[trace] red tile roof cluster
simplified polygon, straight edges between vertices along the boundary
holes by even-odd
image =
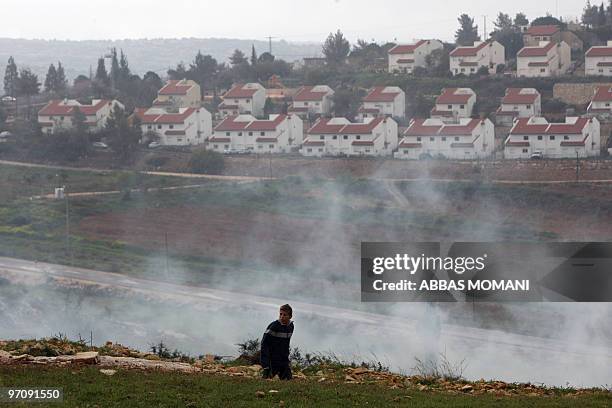
[[[592,99],[592,101],[597,102],[608,102],[612,101],[612,88],[608,86],[601,86],[596,88],[596,90],[594,95]]]
[[[447,124],[435,125],[425,124],[426,119],[414,119],[404,133],[404,136],[456,136],[471,135],[476,127],[483,121],[480,119],[472,119],[465,124]]]
[[[242,131],[240,130],[249,131],[275,131],[280,124],[288,118],[288,115],[280,114],[274,120],[269,120],[236,121],[237,116],[230,116],[225,119],[215,127],[214,131]]]
[[[532,26],[524,33],[526,34],[536,36],[549,35],[553,35],[558,32],[560,31],[559,27],[555,25],[538,25],[536,26]]]
[[[135,115],[140,119],[142,124],[180,124],[184,123],[186,119],[194,113],[198,109],[194,108],[187,108],[181,113],[152,113],[146,108],[137,108],[135,111]]]
[[[393,102],[398,94],[400,92],[388,91],[385,89],[388,87],[381,86],[375,87],[363,98],[363,102]]]
[[[329,93],[326,91],[314,91],[315,86],[303,86],[298,89],[296,94],[293,98],[294,101],[321,101]]]
[[[427,41],[425,40],[421,40],[414,44],[404,45],[397,45],[390,49],[388,53],[392,55],[397,54],[410,54],[414,53],[415,50],[421,46],[427,43]]]
[[[549,51],[554,48],[557,44],[553,42],[549,42],[544,46],[536,46],[524,47],[518,52],[517,57],[536,57],[547,56]]]
[[[612,56],[612,47],[606,46],[592,46],[585,54],[586,57],[603,57]]]
[[[233,87],[227,92],[223,96],[226,100],[227,98],[234,99],[252,98],[255,93],[260,89],[258,88],[246,88],[244,84],[238,84]]]
[[[386,119],[381,117],[372,119],[369,123],[330,124],[328,123],[331,119],[327,118],[323,118],[319,120],[308,130],[308,134],[369,134],[382,122],[386,121]]]
[[[589,122],[590,118],[578,118],[574,124],[560,123],[555,123],[535,124],[529,123],[530,118],[518,118],[510,132],[510,135],[516,134],[521,135],[530,135],[539,134],[543,135],[548,134],[581,134],[584,128]]]
[[[169,80],[167,84],[158,91],[158,95],[186,95],[188,91],[192,88],[192,85],[186,84],[185,80]]]
[[[461,46],[454,49],[450,54],[451,57],[460,57],[477,56],[478,52],[490,44],[489,42],[483,42],[476,46]]]
[[[539,93],[535,92],[535,93],[528,92],[528,88],[507,88],[505,95],[502,99],[502,104],[534,104],[539,96]]]
[[[94,115],[107,104],[112,104],[112,101],[108,100],[101,100],[94,105],[69,105],[65,104],[63,100],[52,100],[39,111],[39,115],[46,116],[59,115],[71,116],[77,107],[85,116]]]
[[[446,88],[442,90],[442,94],[438,96],[436,100],[436,104],[467,104],[471,96],[472,97],[473,93],[458,93],[458,88]]]

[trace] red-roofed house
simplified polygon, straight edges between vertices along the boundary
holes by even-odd
[[[469,118],[472,114],[473,108],[476,101],[476,94],[471,88],[445,88],[439,96],[437,97],[435,106],[431,111],[431,118],[438,118],[445,122],[455,122],[460,118]]]
[[[600,123],[596,118],[576,117],[567,117],[565,123],[549,123],[546,119],[538,117],[518,118],[504,144],[504,156],[508,159],[530,158],[533,153],[540,153],[546,158],[574,158],[578,155],[580,157],[594,157],[600,155]]]
[[[612,76],[612,41],[608,41],[606,46],[592,46],[585,54],[585,75],[590,76]]]
[[[588,106],[587,111],[589,114],[594,115],[602,119],[609,120],[612,116],[612,88],[608,84],[603,86],[598,86],[595,90],[594,94]]]
[[[296,114],[304,118],[310,114],[315,115],[327,115],[332,113],[334,90],[326,85],[318,85],[314,86],[301,86],[293,98],[293,104],[288,108],[288,112]]]
[[[73,127],[72,119],[74,114],[77,109],[85,115],[85,122],[91,131],[96,131],[102,129],[106,124],[107,119],[114,108],[117,105],[124,109],[124,107],[118,100],[100,100],[94,99],[90,105],[84,105],[75,100],[63,99],[65,100],[51,100],[38,112],[38,121],[44,133],[52,133],[61,129],[66,130]]]
[[[147,135],[148,139],[157,139],[161,145],[180,146],[203,144],[212,133],[212,114],[202,107],[184,107],[169,111],[168,109],[155,106],[151,108],[137,108],[133,114],[141,120],[141,128],[143,135]]]
[[[263,115],[266,96],[265,88],[260,83],[235,84],[230,90],[223,95],[223,101],[218,107],[220,114],[222,118],[245,114],[259,117]]]
[[[559,27],[555,25],[536,25],[528,28],[523,34],[523,40],[524,46],[530,47],[534,46],[538,46],[542,42],[548,42],[559,43],[561,40],[561,31]]]
[[[401,88],[393,86],[380,86],[371,89],[368,93],[362,100],[362,104],[359,110],[359,116],[360,120],[371,117],[384,116],[399,118],[405,118],[405,93]]]
[[[484,158],[490,156],[494,149],[494,124],[488,119],[481,119],[461,118],[458,123],[452,124],[445,123],[439,119],[413,119],[404,133],[394,157],[400,159],[418,159],[436,157],[442,157],[450,159],[467,159]]]
[[[413,44],[403,45],[396,45],[388,51],[388,68],[390,73],[412,73],[415,67],[426,67],[426,63],[425,59],[427,55],[431,54],[434,50],[443,48],[443,44],[438,40],[420,40]]]
[[[201,105],[201,96],[200,87],[194,80],[181,79],[183,80],[169,80],[158,92],[158,97],[153,103],[154,106],[163,107],[170,107],[174,108],[191,107],[199,108]]]
[[[474,42],[473,46],[461,46],[454,49],[450,54],[450,69],[453,75],[463,74],[465,75],[474,74],[482,67],[486,67],[491,75],[495,73],[498,65],[505,64],[505,48],[499,42],[495,41],[479,42]]]
[[[258,153],[287,153],[302,143],[303,135],[303,122],[297,115],[289,114],[272,115],[266,120],[259,120],[251,115],[239,115],[226,117],[215,127],[213,136],[208,140],[208,149],[219,152],[223,152],[228,150],[251,151]]]
[[[541,112],[541,95],[535,88],[507,88],[506,92],[496,113],[496,124],[503,126],[511,126],[516,118],[540,116]]]
[[[327,155],[335,156],[339,155],[356,156],[383,156],[390,155],[397,146],[398,136],[398,124],[391,118],[384,117],[368,118],[362,123],[351,123],[348,119],[341,117],[334,118],[321,118],[308,130],[306,138],[303,143],[300,153],[305,156],[315,156],[319,157]]]
[[[520,77],[546,77],[563,75],[567,73],[570,67],[571,59],[571,49],[567,43],[561,41],[560,43],[548,42],[541,42],[538,46],[524,47],[517,53],[517,75]]]

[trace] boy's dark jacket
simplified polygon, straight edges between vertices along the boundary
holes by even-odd
[[[263,336],[261,344],[261,365],[265,368],[284,366],[289,364],[289,359],[290,339],[294,329],[293,321],[287,325],[283,325],[277,320],[269,324]]]

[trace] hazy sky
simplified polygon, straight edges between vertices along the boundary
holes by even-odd
[[[488,16],[487,31],[493,27],[492,22],[499,11],[511,14],[522,11],[531,19],[549,13],[567,18],[580,16],[586,0],[516,0],[504,4],[503,9],[499,9],[501,2],[486,0],[451,1],[447,0],[412,1],[388,0],[265,0],[198,1],[194,0],[109,0],[94,3],[81,0],[22,0],[0,2],[0,37],[11,38],[82,39],[169,38],[179,37],[261,39],[270,36],[289,41],[322,41],[329,32],[340,28],[351,41],[361,38],[382,42],[396,39],[402,43],[417,38],[438,38],[450,41],[457,26],[456,17],[464,12],[474,17],[482,33],[483,16]]]

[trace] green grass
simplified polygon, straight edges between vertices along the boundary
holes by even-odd
[[[612,402],[610,393],[602,392],[576,397],[558,395],[543,397],[508,397],[456,395],[442,393],[420,392],[415,389],[390,389],[379,385],[351,384],[329,384],[308,380],[296,380],[285,382],[236,377],[136,371],[120,371],[112,376],[102,375],[96,367],[74,368],[44,368],[19,366],[15,367],[0,367],[0,387],[62,387],[64,394],[63,407],[262,407],[279,406],[281,400],[286,407],[336,407],[359,406],[382,407],[391,406],[432,407],[608,407]],[[11,404],[3,405],[9,407],[26,407],[32,404]],[[256,397],[256,391],[265,391],[265,397]],[[59,404],[40,404],[35,405],[54,407]],[[273,394],[267,392],[272,389],[280,392]]]

